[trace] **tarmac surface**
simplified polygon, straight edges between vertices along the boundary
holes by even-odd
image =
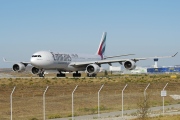
[[[123,117],[122,115],[122,111],[112,112],[108,113],[104,113],[100,114],[100,116],[98,119],[98,114],[89,115],[79,116],[74,117],[74,120],[95,120],[93,119],[100,120],[130,120],[136,118],[137,118],[137,109],[132,109],[134,110],[129,110],[123,111]],[[164,106],[164,111],[165,111],[164,115],[180,115],[180,104],[176,104],[174,105]],[[156,116],[163,115],[163,107],[161,106],[157,107],[153,107],[148,110],[150,111],[148,116],[152,117]],[[72,117],[67,117],[69,118],[65,118],[49,119],[50,120],[70,120],[70,119],[72,120]]]
[[[46,77],[48,76],[42,77],[35,76],[31,77],[25,77],[15,76],[8,74],[0,73],[0,77],[1,79],[6,78],[13,78],[11,79],[22,78],[26,79],[35,78],[63,78],[61,79],[66,78],[107,78],[105,77],[62,77],[50,76]],[[111,77],[110,77],[108,78],[113,78]]]
[[[12,75],[3,73],[0,73],[0,78],[9,78],[14,77]]]

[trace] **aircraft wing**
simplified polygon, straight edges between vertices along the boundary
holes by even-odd
[[[124,54],[126,55],[122,55],[112,56],[105,56],[104,59],[113,58],[126,56],[134,55],[136,54]]]
[[[26,64],[30,64],[30,62],[23,62],[11,61],[7,61],[3,56],[3,60],[4,62],[13,63],[21,63]]]
[[[166,56],[156,57],[158,56],[154,57],[150,57],[142,58],[138,58],[124,59],[107,59],[95,61],[80,62],[73,62],[69,65],[76,67],[86,66],[90,64],[95,64],[99,65],[104,64],[109,64],[119,62],[121,64],[126,61],[132,60],[132,61],[136,62],[140,60],[154,59],[157,58],[168,58],[175,57],[176,56],[178,52],[177,53],[171,56]]]

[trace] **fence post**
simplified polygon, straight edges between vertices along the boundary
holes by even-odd
[[[73,91],[72,94],[72,120],[74,120],[74,93],[78,86],[78,84]]]
[[[146,91],[150,84],[150,82],[145,89],[144,92],[144,97],[146,101]]]
[[[123,117],[123,113],[124,115],[123,110],[123,103],[124,105],[123,97],[123,93],[127,86],[127,84],[126,84],[123,89],[122,92],[122,119]]]
[[[103,84],[99,90],[98,93],[98,117],[100,117],[99,113],[100,109],[99,96],[101,89],[103,88],[104,84]]]
[[[12,96],[16,87],[17,86],[15,86],[12,91],[10,96],[10,100],[11,112],[11,120],[12,120]]]
[[[47,86],[43,94],[43,114],[44,120],[45,120],[45,94],[47,90],[49,87],[50,86]]]
[[[167,87],[168,83],[166,83],[166,84],[161,92],[161,96],[163,97],[163,117],[164,115],[164,97],[165,97],[167,93],[166,94],[165,88]]]

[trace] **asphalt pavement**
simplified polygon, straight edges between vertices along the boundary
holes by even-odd
[[[80,116],[76,116],[75,115],[74,120],[130,120],[136,118],[137,118],[137,109],[132,109],[134,110],[127,110],[123,111],[123,118],[122,115],[122,111],[112,112],[99,114],[99,116],[98,118],[98,114],[88,115]],[[164,108],[165,112],[164,115],[176,114],[180,114],[180,104],[174,104],[176,105],[172,105],[164,106]],[[163,106],[158,106],[160,107],[153,107],[149,109],[150,113],[149,111],[149,116],[154,116],[163,115]],[[69,118],[65,118],[49,119],[50,120],[72,120],[72,117],[67,117]]]

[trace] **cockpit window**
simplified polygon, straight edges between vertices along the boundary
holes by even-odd
[[[41,57],[41,55],[32,55],[32,57]]]

